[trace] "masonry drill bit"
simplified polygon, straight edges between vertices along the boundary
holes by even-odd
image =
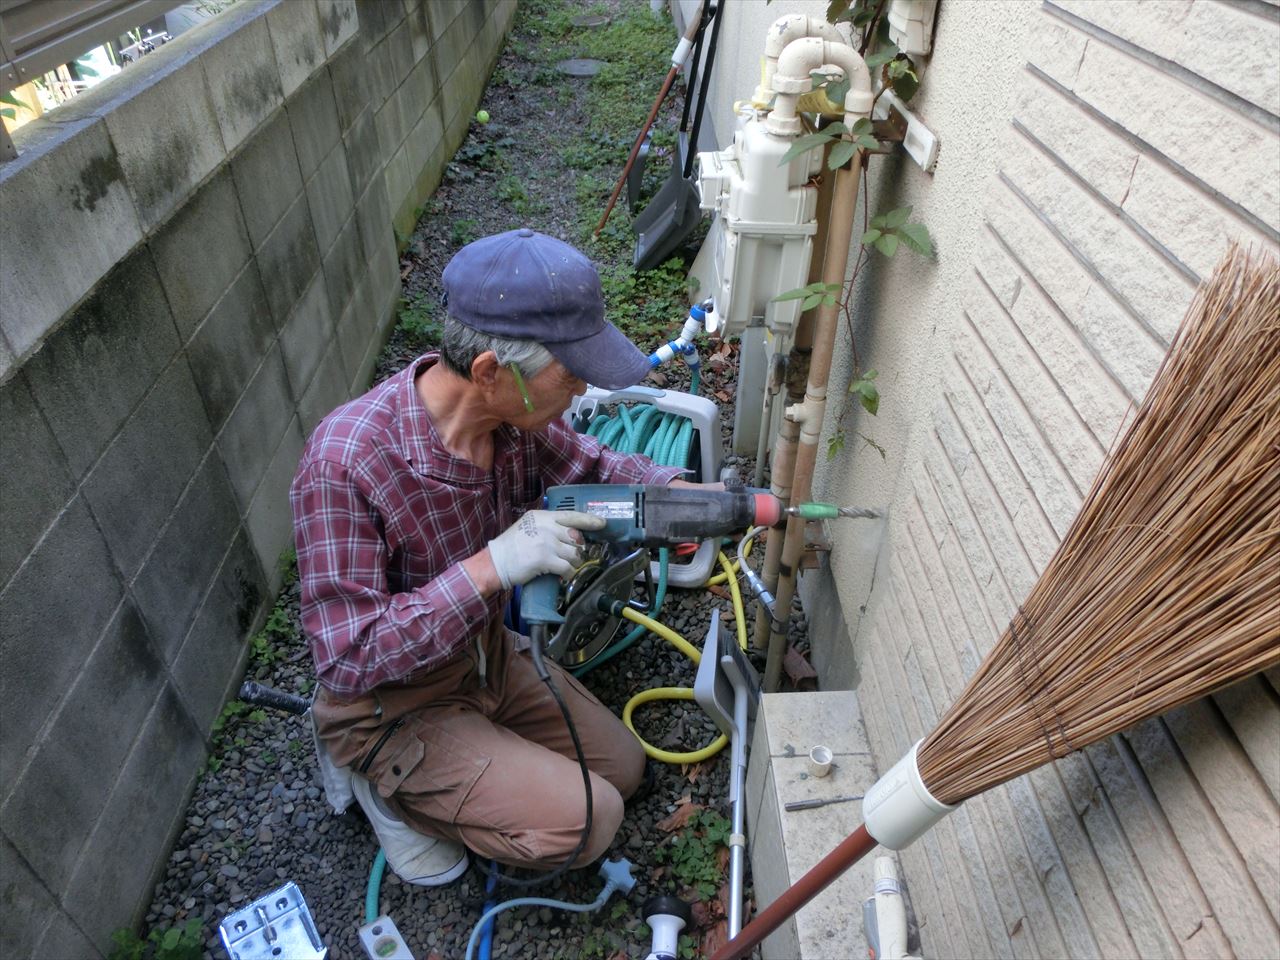
[[[835,519],[839,517],[850,518],[876,519],[882,516],[882,512],[878,509],[859,507],[843,507],[833,504],[814,502],[809,502],[785,508],[785,513],[806,520]]]

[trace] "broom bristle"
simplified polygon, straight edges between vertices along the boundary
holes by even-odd
[[[938,801],[953,804],[1280,661],[1280,266],[1269,254],[1256,258],[1234,245],[1196,297],[1136,417],[1114,447],[1059,548],[1000,639],[917,753],[921,778]]]

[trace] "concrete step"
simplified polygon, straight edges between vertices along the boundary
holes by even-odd
[[[784,809],[786,802],[863,794],[878,779],[854,691],[765,694],[755,722],[746,786],[749,849],[757,905],[768,905],[861,824],[860,800],[789,812]],[[862,921],[862,902],[873,893],[873,855],[851,868],[763,942],[763,960],[846,960],[868,956]],[[819,743],[830,748],[835,758],[829,775],[820,779],[808,773],[808,751]]]

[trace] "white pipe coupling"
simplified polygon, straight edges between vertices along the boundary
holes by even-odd
[[[780,55],[776,72],[772,79],[772,87],[777,93],[774,108],[769,116],[766,127],[771,134],[793,137],[800,129],[797,107],[798,97],[814,89],[811,73],[827,66],[834,66],[844,73],[850,84],[844,103],[847,124],[851,124],[861,117],[869,116],[874,101],[869,70],[860,55],[848,44],[831,42],[818,37],[805,37],[792,41]]]
[[[843,43],[847,42],[834,25],[821,18],[812,17],[802,14],[789,14],[781,17],[773,23],[766,34],[765,51],[765,62],[761,82],[753,94],[752,103],[758,109],[765,109],[772,99],[774,91],[772,81],[777,68],[778,58],[787,45],[798,38],[818,36],[834,43]]]
[[[929,791],[920,776],[917,755],[921,741],[917,741],[909,753],[902,758],[867,791],[863,803],[863,821],[868,832],[880,845],[893,850],[900,850],[910,845],[956,807],[941,803]]]

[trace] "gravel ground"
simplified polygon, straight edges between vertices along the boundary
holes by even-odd
[[[243,710],[228,714],[215,736],[214,762],[194,790],[183,829],[145,920],[148,928],[175,927],[199,917],[206,936],[204,957],[225,958],[216,930],[224,916],[291,879],[299,884],[332,957],[363,957],[358,938],[368,873],[378,845],[358,807],[338,816],[325,805],[305,720],[276,712]],[[579,80],[548,76],[546,64],[538,62],[528,16],[521,14],[481,105],[494,119],[487,125],[475,124],[401,257],[407,300],[421,304],[438,300],[440,271],[461,243],[524,224],[583,246],[582,214],[574,210],[580,172],[563,163],[564,132],[586,128]],[[647,795],[632,802],[608,856],[629,858],[636,867],[637,887],[625,901],[617,897],[595,915],[573,915],[545,908],[521,908],[499,915],[493,946],[495,958],[642,957],[650,944],[639,908],[652,894],[673,893],[694,901],[700,895],[677,882],[657,851],[683,832],[662,821],[693,804],[727,815],[728,750],[692,769],[654,763],[655,781]],[[460,958],[484,900],[481,868],[475,865],[461,881],[444,889],[425,889],[404,884],[388,870],[382,885],[381,911],[391,915],[417,958]],[[617,713],[637,691],[654,686],[691,686],[693,665],[664,641],[647,635],[625,652],[586,676],[586,684]],[[298,627],[297,583],[285,587],[268,641],[258,644],[248,675],[277,688],[306,695],[312,689],[311,661]],[[714,726],[693,703],[670,703],[637,710],[636,727],[648,742],[667,749],[693,749],[715,738]],[[729,601],[705,591],[671,590],[660,619],[700,647],[714,605],[733,623]],[[723,899],[728,889],[700,901],[683,956],[700,956],[723,940]],[[430,332],[400,324],[381,357],[376,379],[392,374],[429,345]],[[736,349],[705,350],[704,394],[731,399],[736,366]],[[590,902],[602,887],[593,868],[573,872],[533,894],[576,902]],[[495,201],[510,176],[524,185],[524,195]],[[630,140],[601,144],[617,154],[611,170],[616,176]],[[671,99],[659,125],[675,129],[679,103]],[[793,642],[804,649],[804,622],[797,612],[793,617]],[[732,403],[722,403],[722,427],[727,450]],[[670,369],[670,387],[688,384],[682,368]],[[661,78],[636,95],[649,103]],[[570,6],[597,12],[606,5],[571,2]],[[647,178],[650,188],[665,171],[655,169]],[[626,213],[617,210],[618,228],[626,228]],[[752,462],[736,460],[749,478]],[[684,318],[672,316],[672,335]]]

